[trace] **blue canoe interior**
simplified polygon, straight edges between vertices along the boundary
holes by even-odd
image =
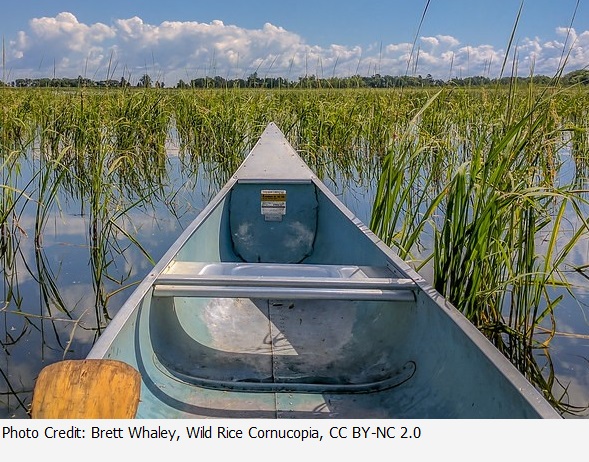
[[[559,418],[558,414],[534,387],[464,317],[386,246],[329,191],[296,153],[277,126],[271,123],[233,177],[181,236],[130,297],[91,350],[88,359],[110,358],[124,361],[140,371],[142,382],[137,418]]]

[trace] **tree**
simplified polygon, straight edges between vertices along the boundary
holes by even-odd
[[[589,84],[589,70],[584,69],[580,70],[573,71],[565,75],[563,78],[564,83],[569,85],[582,84],[586,85]]]
[[[152,86],[152,81],[151,77],[147,74],[144,74],[139,80],[138,84],[137,85],[138,87],[149,88]]]

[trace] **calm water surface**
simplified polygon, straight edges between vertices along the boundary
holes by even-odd
[[[80,201],[61,191],[53,206],[40,241],[35,243],[35,204],[31,202],[19,213],[13,255],[3,260],[0,312],[0,418],[26,418],[35,378],[43,366],[62,359],[78,359],[86,356],[101,331],[132,291],[134,287],[152,268],[152,264],[134,243],[121,235],[108,255],[108,265],[103,276],[98,279],[92,269],[89,236],[90,218]],[[201,168],[190,174],[177,156],[172,152],[169,157],[169,175],[160,200],[135,206],[117,223],[137,239],[156,262],[176,239],[186,225],[192,221],[221,187],[230,172]],[[589,404],[589,327],[587,306],[589,302],[588,279],[581,273],[571,273],[571,278],[578,286],[574,298],[564,290],[565,299],[557,311],[559,333],[551,342],[549,353],[555,376],[568,393],[564,400],[581,407]],[[369,223],[372,203],[375,192],[375,178],[373,174],[362,176],[334,170],[320,175],[331,190],[365,223]],[[579,265],[589,263],[589,244],[584,240],[578,247],[574,258]],[[108,300],[105,306],[95,307],[97,286],[104,291]],[[422,274],[431,281],[430,269],[424,268]],[[28,180],[25,167],[21,181],[24,185]]]

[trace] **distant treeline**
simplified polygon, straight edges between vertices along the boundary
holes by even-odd
[[[493,78],[478,76],[445,80],[435,79],[429,74],[425,76],[401,76],[381,75],[319,78],[315,75],[300,77],[295,81],[280,77],[260,77],[255,73],[246,78],[227,79],[220,76],[195,78],[187,82],[181,79],[173,87],[178,88],[306,88],[390,88],[413,87],[458,86],[464,87],[509,84],[515,79],[520,82],[532,82],[536,84],[549,84],[555,80],[551,77],[542,75],[527,77],[511,77]],[[132,86],[146,88],[165,88],[164,81],[154,80],[146,73],[134,84],[123,77],[119,80],[111,79],[98,81],[82,77],[74,78],[22,78],[6,83],[0,82],[0,86],[19,87],[99,87],[123,88]],[[574,85],[578,84],[589,85],[589,70],[576,70],[561,77],[560,83],[564,85]]]

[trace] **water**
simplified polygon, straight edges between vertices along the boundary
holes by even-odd
[[[36,245],[34,237],[35,203],[30,201],[19,216],[14,258],[4,262],[3,274],[4,283],[0,290],[1,310],[0,318],[0,417],[27,417],[26,408],[30,403],[35,378],[43,366],[62,359],[79,359],[85,357],[103,328],[133,290],[135,284],[141,280],[153,266],[137,246],[121,236],[117,243],[121,252],[111,251],[107,273],[98,281],[91,265],[91,245],[89,238],[90,218],[87,213],[81,214],[82,204],[62,192],[52,209],[50,217],[44,229],[40,246]],[[133,208],[119,223],[142,244],[153,260],[157,261],[177,237],[185,226],[197,216],[219,187],[208,179],[204,172],[186,178],[178,156],[169,156],[170,183],[165,188],[164,200]],[[108,297],[106,307],[96,306],[96,286],[101,287]]]
[[[40,243],[34,237],[36,203],[31,201],[19,212],[14,241],[14,258],[5,258],[2,275],[0,325],[0,418],[26,418],[36,376],[43,366],[62,359],[80,359],[86,356],[101,331],[152,266],[140,248],[120,234],[115,247],[111,247],[105,274],[98,278],[92,264],[89,232],[92,222],[83,203],[62,190],[51,209]],[[159,199],[143,203],[133,208],[116,223],[137,239],[154,261],[158,260],[179,235],[187,224],[191,222],[218,191],[230,173],[201,166],[193,173],[183,164],[177,152],[170,148],[168,160],[168,178]],[[557,334],[546,351],[539,350],[539,363],[552,367],[559,384],[554,390],[567,390],[566,401],[581,408],[589,404],[589,373],[588,270],[584,274],[574,272],[569,275],[577,285],[574,298],[564,290],[559,291],[566,297],[557,310]],[[376,185],[374,168],[365,169],[361,176],[353,169],[344,171],[334,168],[321,175],[327,186],[365,223],[369,222]],[[576,249],[574,259],[577,264],[586,264],[589,260],[589,242],[584,239]],[[97,305],[96,294],[101,289],[107,303]],[[24,168],[21,183],[25,184],[32,172]],[[424,268],[422,274],[428,279],[430,269]]]

